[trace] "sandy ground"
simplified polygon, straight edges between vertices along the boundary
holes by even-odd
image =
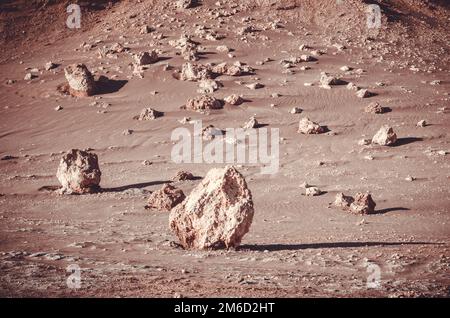
[[[318,26],[312,23],[299,26],[294,10],[276,11],[271,15],[281,16],[282,28],[263,30],[243,41],[234,32],[250,14],[247,10],[231,16],[221,25],[208,14],[215,6],[211,0],[189,11],[169,11],[166,16],[155,10],[144,11],[140,6],[151,6],[151,0],[138,5],[118,4],[88,29],[78,33],[63,29],[51,44],[37,41],[2,53],[0,97],[0,155],[13,157],[0,163],[0,296],[178,297],[262,297],[390,297],[449,296],[450,235],[450,111],[441,109],[449,106],[449,65],[435,60],[433,72],[412,71],[402,58],[386,54],[383,60],[365,46],[346,43],[347,49],[340,51],[331,45],[340,38],[326,37]],[[239,166],[253,194],[255,209],[253,225],[237,251],[186,251],[176,247],[176,238],[168,229],[168,213],[144,210],[148,194],[172,179],[178,170],[187,170],[202,178],[214,164],[174,164],[171,159],[171,132],[182,125],[177,121],[188,116],[220,128],[239,127],[253,114],[268,128],[280,128],[280,171],[274,175],[261,175],[259,166]],[[227,37],[217,42],[195,37],[208,53],[198,63],[245,62],[257,70],[255,75],[217,78],[225,85],[213,94],[220,99],[233,93],[242,94],[248,101],[240,106],[229,106],[206,115],[179,109],[188,99],[197,95],[197,83],[178,81],[163,66],[167,64],[177,69],[185,62],[167,42],[180,37],[182,30],[193,32],[195,23],[210,26]],[[78,196],[61,196],[50,190],[59,185],[55,175],[62,153],[70,148],[91,149],[100,157],[103,193]],[[85,99],[59,95],[55,88],[65,81],[63,67],[74,62],[84,63],[96,74],[122,81],[119,90]],[[99,46],[122,42],[135,53],[153,47],[160,50],[163,59],[146,70],[143,78],[132,76],[131,57],[123,52],[115,58],[97,58],[95,40]],[[337,192],[352,194],[370,191],[377,205],[375,215],[357,216],[329,206]],[[346,79],[377,94],[362,100],[344,86],[335,86],[330,90],[303,84],[317,82],[322,71],[343,75]],[[358,146],[358,140],[372,137],[383,124],[392,125],[400,140],[394,147]],[[304,43],[324,52],[316,62],[300,63],[287,75],[279,60],[307,53],[298,49]],[[320,135],[297,134],[298,119],[305,116],[327,126],[332,133]],[[72,263],[81,267],[81,289],[68,289],[66,267]],[[153,121],[140,122],[133,119],[146,106],[165,112],[165,116]],[[393,111],[378,115],[365,113],[364,108],[374,100]],[[371,276],[371,263],[380,268],[380,288],[367,288],[367,281]],[[267,25],[274,17],[253,9],[251,25]],[[317,186],[326,193],[316,197],[304,196],[303,182]],[[187,194],[197,184],[197,180],[173,183]],[[38,77],[30,81],[23,80],[27,67],[40,69]],[[224,44],[234,49],[234,59],[215,50],[216,46]],[[143,22],[156,27],[156,32],[142,35],[138,31]],[[261,82],[265,88],[251,90],[235,82]],[[42,67],[48,60],[62,65],[47,72]],[[365,70],[361,73],[340,71],[343,65]],[[288,112],[295,106],[302,108],[304,113],[293,115]],[[83,42],[95,45],[91,50],[80,47]],[[416,127],[423,118],[430,124],[425,127]],[[273,60],[261,65],[255,63],[266,58]],[[126,129],[134,130],[130,136],[121,134]],[[164,39],[154,39],[155,34],[164,34]],[[433,80],[441,80],[440,85],[429,85]],[[4,84],[9,79],[16,79],[14,84]],[[142,165],[143,160],[150,160],[152,165]],[[405,48],[398,46],[394,49],[405,53]],[[311,66],[309,70],[299,70],[304,65]],[[274,91],[282,96],[272,98]]]

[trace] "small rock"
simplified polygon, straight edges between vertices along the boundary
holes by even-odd
[[[417,124],[418,127],[423,127],[427,126],[427,124],[426,120],[420,120]]]
[[[319,188],[315,187],[307,187],[305,190],[305,195],[308,196],[317,196],[321,194],[322,194],[322,192]]]
[[[293,114],[298,114],[302,113],[303,110],[302,109],[298,107],[295,107],[291,109],[290,113]]]
[[[236,94],[233,94],[228,96],[223,100],[226,102],[232,105],[237,105],[235,106],[242,104],[244,100],[240,96]]]
[[[381,114],[385,112],[385,108],[380,105],[380,104],[376,102],[372,102],[365,108],[365,112],[375,114]]]
[[[145,108],[141,111],[140,115],[134,117],[134,119],[141,120],[139,121],[155,120],[155,119],[163,116],[164,114],[165,113],[161,112],[155,110],[151,108]]]
[[[159,60],[158,55],[155,50],[153,50],[149,52],[141,52],[137,54],[134,55],[133,58],[137,66],[147,65],[155,63]]]
[[[148,209],[153,209],[163,211],[170,211],[174,207],[182,202],[186,198],[182,190],[178,189],[173,186],[169,184],[165,184],[161,189],[152,193],[149,198],[147,204],[145,208]]]
[[[195,180],[195,178],[193,174],[189,172],[185,171],[178,171],[176,175],[174,176],[172,180],[175,181],[182,181],[191,180]]]
[[[205,95],[201,95],[201,96],[193,98],[188,100],[186,104],[186,109],[191,110],[197,111],[201,111],[217,109],[221,109],[223,106],[220,100],[217,99],[211,96]]]
[[[299,121],[299,125],[298,132],[302,133],[303,134],[320,134],[325,132],[325,128],[307,118],[306,116]]]
[[[357,97],[362,98],[367,98],[371,96],[372,96],[372,92],[371,94],[367,89],[361,89],[357,91],[357,94],[356,92]]]
[[[253,116],[245,123],[246,124],[242,127],[247,130],[248,129],[253,129],[258,127],[259,125],[259,124],[255,117]]]
[[[372,143],[384,146],[389,146],[394,144],[397,140],[397,136],[394,131],[393,128],[387,125],[383,125],[379,130],[374,136],[372,139]]]
[[[253,83],[245,85],[247,88],[254,90],[259,89],[264,87],[264,85],[259,83]]]

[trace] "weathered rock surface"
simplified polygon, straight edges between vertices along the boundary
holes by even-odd
[[[76,149],[73,149],[65,153],[60,162],[57,172],[57,177],[62,186],[61,193],[76,194],[91,193],[99,190],[99,186],[101,178],[101,173],[98,162],[98,158],[96,154]]]
[[[173,186],[169,184],[165,184],[161,189],[156,191],[151,194],[148,200],[146,207],[148,209],[152,209],[162,211],[170,211],[174,207],[179,204],[185,199],[185,195],[181,189],[178,189]]]
[[[69,91],[71,95],[81,97],[92,96],[95,92],[95,81],[93,76],[86,66],[83,64],[74,64],[67,66],[64,70],[66,79],[68,83],[69,87]]]
[[[213,169],[209,171],[205,178],[181,204],[172,209],[169,219],[170,227],[179,239],[182,246],[187,249],[200,249],[227,248],[239,246],[243,237],[249,230],[253,219],[254,211],[252,196],[244,178],[234,167],[228,166],[223,169]]]
[[[394,144],[397,140],[397,136],[392,127],[391,127],[387,125],[383,125],[379,130],[373,137],[372,139],[372,143],[384,146],[389,146]]]

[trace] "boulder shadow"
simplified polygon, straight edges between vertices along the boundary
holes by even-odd
[[[410,209],[409,208],[399,207],[391,207],[393,208],[388,208],[377,210],[375,210],[373,214],[383,214],[396,211],[410,211]]]
[[[406,137],[402,138],[398,138],[396,142],[393,145],[394,147],[406,145],[414,142],[423,141],[423,138],[411,137]]]
[[[394,246],[409,245],[439,245],[444,243],[422,242],[334,242],[332,243],[322,243],[300,244],[247,244],[239,246],[236,250],[243,251],[264,251],[266,250],[271,252],[280,251],[292,251],[310,249],[338,248],[349,248],[372,247]]]
[[[113,80],[103,76],[101,76],[97,82],[96,80],[96,90],[95,95],[98,95],[109,94],[117,92],[122,88],[128,83],[128,80]]]
[[[127,185],[117,187],[109,188],[102,188],[98,191],[101,193],[116,192],[122,192],[131,189],[140,189],[151,186],[159,185],[163,184],[172,183],[172,181],[154,181],[150,182],[139,183]]]

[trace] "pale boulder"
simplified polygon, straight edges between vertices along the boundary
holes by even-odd
[[[384,146],[389,146],[394,144],[397,140],[397,136],[392,127],[391,127],[387,125],[383,125],[379,130],[373,137],[372,139],[372,143]]]
[[[71,95],[81,97],[92,96],[95,92],[95,81],[93,76],[86,66],[83,64],[74,64],[67,66],[64,70],[66,79],[68,83],[69,87],[69,91]]]
[[[243,176],[232,166],[210,170],[204,179],[181,204],[172,209],[169,218],[170,227],[179,239],[182,246],[187,249],[200,249],[227,248],[239,246],[244,235],[249,231],[254,213],[254,208],[251,193]]]
[[[72,149],[63,155],[57,171],[57,177],[62,186],[61,193],[74,194],[79,194],[90,193],[98,191],[101,178],[101,173],[98,162],[98,158],[96,154],[76,149]]]

